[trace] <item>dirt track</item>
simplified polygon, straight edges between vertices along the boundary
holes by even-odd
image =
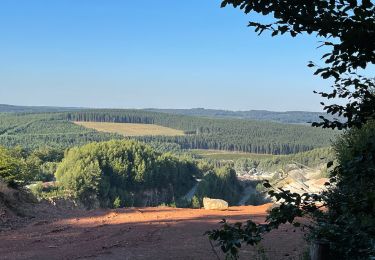
[[[213,253],[207,238],[202,234],[207,230],[218,227],[218,223],[223,217],[233,221],[244,220],[250,217],[257,222],[263,222],[269,204],[262,206],[251,206],[231,207],[229,211],[221,211],[198,209],[178,209],[165,207],[151,208],[137,208],[113,210],[101,210],[78,212],[76,215],[53,221],[40,221],[34,222],[23,228],[0,233],[0,259],[217,259]],[[254,255],[260,258],[265,255],[270,259],[302,259],[302,255],[305,249],[301,231],[295,231],[289,225],[284,227],[267,235],[262,245],[257,247],[244,247],[241,254],[241,259],[253,259]],[[221,259],[225,259],[221,253]]]

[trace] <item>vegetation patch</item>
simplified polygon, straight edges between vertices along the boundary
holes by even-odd
[[[136,141],[126,140],[113,140],[108,142],[94,143],[70,149],[56,171],[56,178],[59,184],[68,194],[82,203],[88,208],[103,207],[146,206],[156,206],[163,202],[170,203],[176,198],[182,197],[195,184],[195,178],[202,174],[193,162],[175,157],[167,154],[160,154],[156,152],[149,146]]]
[[[81,122],[75,121],[74,123],[81,126],[88,128],[94,129],[101,132],[114,133],[120,134],[124,136],[180,136],[185,135],[183,131],[171,128],[153,124],[147,124],[125,123],[98,122]]]

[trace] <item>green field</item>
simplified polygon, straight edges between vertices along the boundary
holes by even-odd
[[[266,154],[259,154],[251,153],[237,152],[218,150],[210,150],[196,149],[192,149],[191,152],[192,153],[196,155],[200,156],[204,158],[216,160],[228,160],[249,159],[269,159],[274,157],[274,155]],[[278,155],[282,157],[286,155]]]
[[[82,126],[87,128],[94,129],[100,132],[115,133],[125,136],[180,136],[185,135],[183,131],[167,127],[157,125],[153,124],[146,124],[124,123],[98,122],[77,122],[76,120],[75,124]]]

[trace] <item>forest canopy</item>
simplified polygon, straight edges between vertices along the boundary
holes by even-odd
[[[8,113],[0,114],[0,144],[8,147],[22,145],[32,149],[45,145],[64,149],[72,146],[85,144],[94,141],[105,141],[113,139],[124,139],[122,135],[105,133],[73,124],[73,121],[108,122],[127,123],[155,124],[184,131],[186,135],[180,136],[152,136],[134,137],[137,139],[146,142],[176,143],[183,149],[210,149],[272,154],[291,154],[311,150],[315,148],[328,146],[336,133],[331,130],[315,129],[304,125],[284,124],[262,121],[255,121],[236,119],[217,119],[160,113],[137,110],[83,110],[73,112],[32,114],[26,113]]]
[[[192,187],[195,182],[195,178],[200,176],[201,173],[195,164],[187,160],[179,159],[168,154],[160,154],[155,152],[151,147],[136,141],[124,140],[112,141],[97,143],[91,143],[81,147],[76,147],[69,150],[56,172],[56,179],[60,186],[64,188],[70,195],[79,200],[88,207],[110,207],[117,197],[119,198],[122,206],[130,206],[142,204],[139,200],[142,200],[142,196],[137,198],[139,191],[152,190],[161,192],[165,190],[169,197],[169,202],[183,195]],[[149,206],[155,203],[151,201]]]

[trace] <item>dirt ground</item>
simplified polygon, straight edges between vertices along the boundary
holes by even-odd
[[[22,228],[0,232],[0,259],[217,259],[204,232],[211,229],[219,227],[218,223],[223,217],[233,222],[250,218],[260,223],[264,221],[266,210],[270,205],[248,206],[232,207],[227,211],[222,211],[198,209],[182,209],[165,207],[145,208],[135,208],[111,210],[75,211],[57,219],[35,219]],[[245,246],[241,249],[241,259],[303,259],[303,254],[306,250],[302,232],[294,229],[290,226],[283,227],[266,235],[264,242],[256,247]],[[225,259],[219,248],[217,249],[221,259]]]

